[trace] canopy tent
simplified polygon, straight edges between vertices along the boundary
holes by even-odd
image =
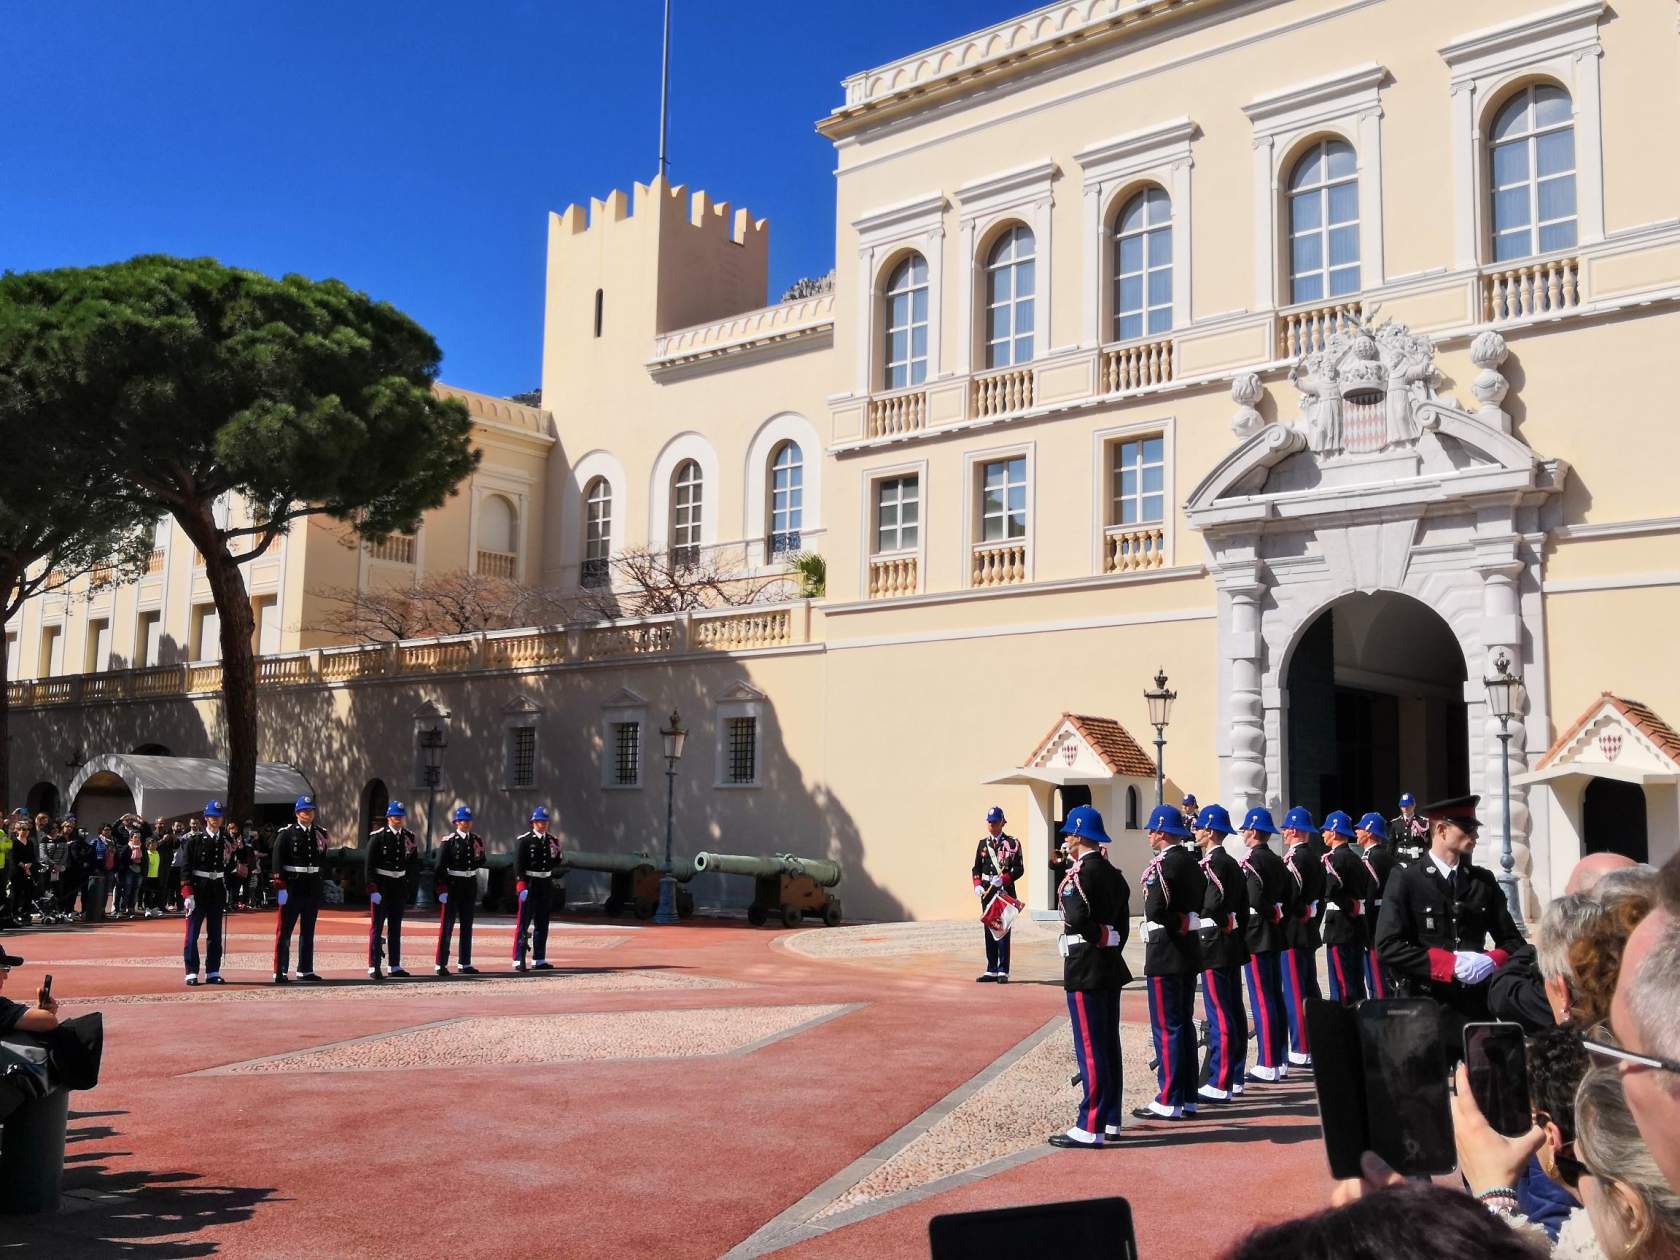
[[[225,762],[207,758],[160,756],[108,753],[93,757],[81,769],[69,789],[68,798],[83,827],[96,826],[131,810],[149,819],[180,817],[198,813],[210,799],[225,799],[229,772]],[[298,797],[313,792],[301,773],[289,764],[259,763],[256,769],[255,804],[264,805],[292,804]],[[132,806],[122,798],[132,798]]]

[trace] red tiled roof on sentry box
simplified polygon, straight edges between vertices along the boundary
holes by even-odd
[[[1119,722],[1109,718],[1063,712],[1024,764],[1034,765],[1064,723],[1070,723],[1114,775],[1153,778],[1156,772],[1155,763]]]
[[[1604,703],[1608,702],[1631,724],[1654,743],[1662,753],[1676,763],[1680,763],[1680,734],[1643,702],[1616,696],[1606,690],[1587,709],[1551,746],[1537,765],[1542,769],[1549,767],[1599,711]]]

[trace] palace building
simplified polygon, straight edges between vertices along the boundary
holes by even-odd
[[[1161,669],[1177,697],[1164,732],[1168,798],[1395,813],[1398,795],[1483,794],[1481,863],[1498,868],[1506,769],[1516,866],[1534,899],[1553,895],[1582,851],[1610,848],[1661,861],[1680,845],[1680,672],[1662,664],[1680,617],[1680,432],[1660,364],[1680,340],[1680,166],[1663,158],[1680,117],[1680,31],[1674,4],[1593,0],[1066,0],[853,76],[818,130],[836,149],[833,289],[767,306],[768,223],[659,179],[550,216],[540,409],[466,392],[484,462],[418,533],[370,549],[312,521],[247,573],[261,628],[262,757],[309,782],[336,838],[367,830],[386,796],[424,805],[422,733],[446,733],[438,806],[470,802],[486,835],[508,844],[535,803],[550,805],[569,844],[595,851],[660,850],[667,805],[659,732],[674,708],[692,733],[674,781],[677,852],[797,853],[840,860],[848,916],[971,914],[965,869],[987,805],[1000,803],[1027,846],[1029,898],[1047,908],[1052,828],[1073,804],[1097,803],[1134,878],[1155,789],[1156,743],[1144,695]],[[95,817],[139,799],[161,772],[145,754],[214,758],[219,748],[215,613],[189,543],[160,525],[151,573],[130,585],[37,598],[9,625],[15,790]],[[412,584],[420,574],[470,570],[565,594],[614,582],[613,556],[643,547],[770,577],[801,552],[824,557],[827,583],[817,598],[371,646],[342,643],[320,628],[323,590]],[[1524,683],[1506,743],[1485,682],[1503,668]],[[701,901],[746,898],[721,881]]]

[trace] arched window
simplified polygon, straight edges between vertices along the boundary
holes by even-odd
[[[585,491],[585,548],[581,578],[582,585],[588,587],[600,587],[608,584],[612,528],[612,496],[610,483],[603,477],[596,477],[589,482]]]
[[[1153,186],[1128,199],[1115,221],[1113,315],[1113,339],[1122,341],[1171,330],[1173,313],[1171,200],[1164,190]]]
[[[801,448],[794,441],[783,441],[773,452],[770,471],[770,554],[774,556],[800,551],[803,513],[803,465]]]
[[[1004,232],[991,248],[986,265],[987,318],[986,329],[986,365],[990,368],[1006,367],[1032,360],[1035,319],[1035,240],[1031,230],[1022,225],[1015,225]]]
[[[482,499],[479,506],[475,571],[481,575],[511,579],[517,574],[518,524],[517,509],[506,496],[491,493]]]
[[[1125,800],[1125,829],[1130,830],[1137,830],[1140,825],[1139,795],[1135,786],[1127,786]]]
[[[1357,161],[1353,147],[1340,139],[1324,139],[1312,145],[1294,165],[1289,179],[1291,303],[1310,302],[1357,292],[1360,286]]]
[[[1503,261],[1575,246],[1577,239],[1574,132],[1571,98],[1562,87],[1541,83],[1522,88],[1497,112],[1490,134],[1490,172],[1494,260]]]
[[[671,504],[670,545],[673,563],[688,568],[698,563],[702,536],[703,482],[701,468],[695,460],[689,459],[681,462],[673,474]]]
[[[897,389],[923,384],[927,373],[928,299],[928,270],[926,260],[920,254],[911,254],[892,271],[886,291],[884,365],[884,384],[886,389]]]

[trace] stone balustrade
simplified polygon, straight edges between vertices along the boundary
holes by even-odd
[[[889,598],[913,594],[918,590],[918,558],[915,554],[879,555],[870,559],[868,598]]]
[[[392,534],[379,543],[369,543],[367,548],[370,558],[381,561],[410,565],[414,564],[416,551],[416,536],[405,534]]]
[[[1551,259],[1487,272],[1482,278],[1483,318],[1490,322],[1506,321],[1575,308],[1583,301],[1579,260],[1572,257]]]
[[[1101,391],[1107,394],[1170,383],[1174,378],[1174,343],[1169,339],[1135,343],[1112,347],[1103,351],[1099,366]]]
[[[1135,526],[1113,526],[1105,530],[1103,555],[1105,571],[1109,573],[1133,572],[1164,567],[1165,562],[1164,529],[1159,525],[1139,525]]]
[[[724,615],[706,614],[696,615],[692,622],[691,645],[696,648],[718,650],[732,650],[777,646],[791,642],[791,614],[787,608],[756,611],[743,611]]]
[[[1350,330],[1363,316],[1363,303],[1357,299],[1353,301],[1288,309],[1278,312],[1279,352],[1281,358],[1295,359],[1323,348],[1330,336],[1338,332]]]
[[[1028,409],[1034,404],[1034,373],[1032,367],[1011,368],[976,377],[972,383],[972,418],[983,418],[1010,414]]]
[[[920,431],[926,426],[926,389],[917,388],[871,397],[867,409],[867,436],[873,438],[892,436]]]
[[[990,587],[1024,582],[1027,576],[1025,543],[1020,541],[976,544],[973,549],[971,573],[971,585],[975,587]]]
[[[482,576],[510,580],[515,577],[517,558],[516,554],[479,549],[476,554],[475,572]]]

